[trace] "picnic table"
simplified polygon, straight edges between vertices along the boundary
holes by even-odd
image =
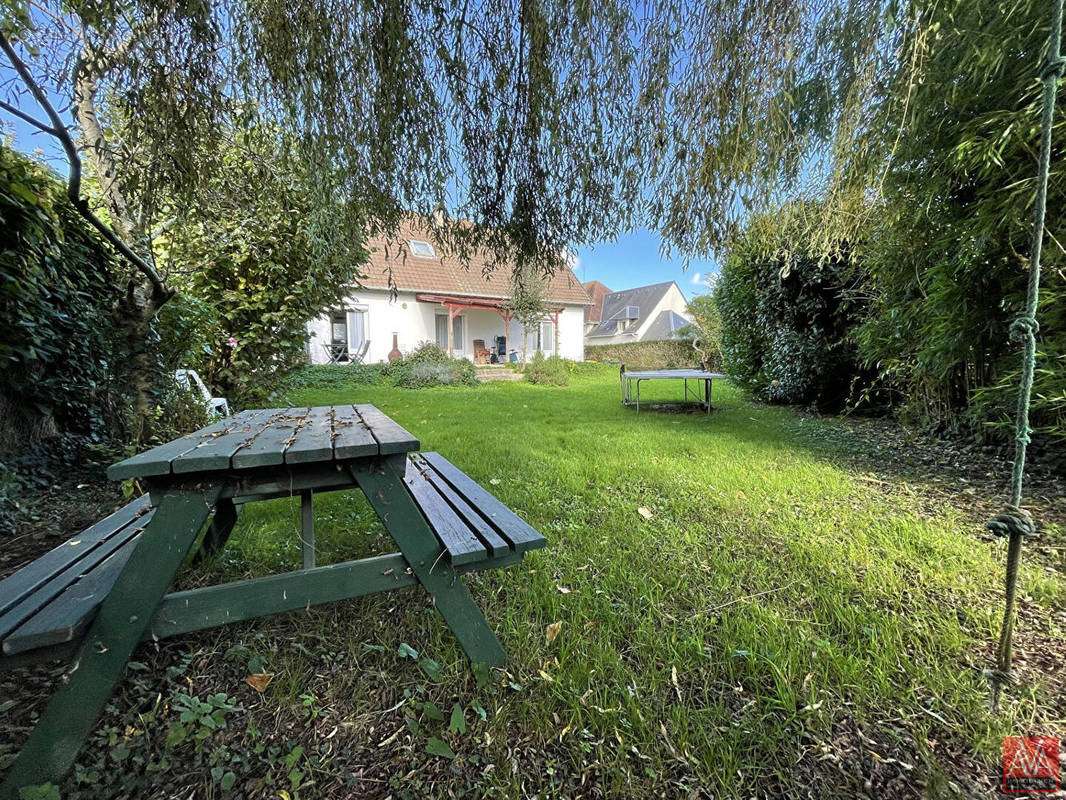
[[[19,786],[55,779],[69,768],[138,643],[281,612],[421,584],[471,660],[499,666],[506,654],[459,576],[463,573],[516,563],[528,549],[544,546],[544,537],[438,453],[417,453],[419,440],[373,405],[248,410],[111,466],[107,475],[114,480],[137,479],[149,493],[0,583],[0,668],[67,655],[74,664],[3,782],[0,797],[15,796]],[[223,548],[245,503],[292,496],[301,497],[300,538],[303,568],[295,572],[167,593],[202,530],[200,555]],[[325,566],[316,565],[313,505],[315,492],[362,489],[400,552]]]
[[[623,363],[620,367],[620,379],[622,387],[622,401],[625,406],[635,406],[639,415],[640,407],[640,388],[641,382],[652,380],[679,380],[683,382],[683,403],[689,402],[690,397],[709,414],[712,409],[711,396],[712,380],[717,379],[725,379],[726,375],[701,369],[679,369],[628,371]],[[690,381],[696,384],[697,388],[693,390],[689,386]]]

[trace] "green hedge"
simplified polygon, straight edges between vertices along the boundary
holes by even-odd
[[[585,360],[603,362],[616,362],[629,367],[651,369],[671,369],[698,366],[699,356],[687,340],[668,340],[609,345],[585,345]],[[711,369],[716,368],[718,364],[712,364]]]
[[[68,201],[63,183],[45,167],[0,144],[0,320],[0,425],[0,449],[24,449],[35,441],[63,432],[100,438],[119,431],[123,412],[121,395],[114,384],[112,367],[121,358],[119,340],[109,313],[117,298],[119,264]]]

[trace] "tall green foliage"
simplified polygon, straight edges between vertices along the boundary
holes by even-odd
[[[721,363],[721,343],[722,317],[713,293],[694,297],[688,304],[687,311],[694,321],[678,330],[678,335],[690,342],[699,363],[711,369],[718,369]]]
[[[164,336],[171,359],[202,367],[204,380],[239,403],[261,402],[296,364],[305,362],[306,322],[324,308],[335,304],[349,291],[368,255],[361,242],[348,239],[346,227],[313,230],[309,223],[312,202],[308,185],[312,177],[303,165],[290,162],[284,170],[261,159],[266,146],[257,140],[255,150],[243,146],[243,138],[266,138],[259,134],[243,137],[223,154],[217,180],[225,185],[214,201],[199,204],[195,215],[159,241],[160,259],[171,267],[172,279],[186,295],[172,314],[164,315]]]
[[[114,257],[70,205],[61,182],[45,168],[0,144],[0,319],[5,320],[0,330],[0,447],[27,446],[36,438],[63,431],[101,436],[113,432],[121,419],[122,401],[114,392],[111,368],[117,355],[113,322],[107,313],[115,298],[114,277],[117,267]]]
[[[784,403],[813,403],[824,410],[840,410],[847,403],[854,381],[861,373],[851,336],[859,308],[852,296],[847,259],[841,256],[824,257],[796,247],[796,233],[791,229],[792,209],[786,209],[770,219],[759,219],[735,245],[725,262],[714,295],[721,318],[721,350],[725,369],[741,387],[766,401]]]
[[[1018,351],[1008,337],[1009,324],[1022,308],[1028,272],[1040,110],[1038,71],[1047,36],[1048,3],[1026,0],[1006,6],[991,0],[925,1],[911,4],[901,63],[919,63],[921,76],[916,82],[902,65],[873,114],[866,136],[886,162],[873,177],[881,195],[861,263],[861,280],[870,293],[870,315],[856,333],[861,355],[899,389],[913,415],[946,426],[980,430],[985,423],[1009,426],[1017,391]],[[1039,432],[1066,438],[1066,259],[1055,224],[1066,211],[1066,190],[1061,165],[1066,146],[1066,104],[1060,99],[1048,196],[1049,232],[1040,310],[1040,358],[1034,391],[1033,421]]]

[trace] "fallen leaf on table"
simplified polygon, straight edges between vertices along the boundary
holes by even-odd
[[[560,633],[562,622],[558,621],[547,626],[546,631],[546,642],[549,646],[554,642]]]
[[[275,673],[259,673],[250,675],[245,678],[245,682],[255,690],[260,693],[264,692],[267,687],[271,682]]]
[[[638,507],[637,511],[645,520],[649,520],[653,518],[654,514],[649,508],[645,507]]]

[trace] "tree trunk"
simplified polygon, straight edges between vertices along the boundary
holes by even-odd
[[[170,292],[154,284],[139,270],[131,267],[122,299],[112,309],[112,317],[122,334],[127,352],[122,376],[129,389],[133,403],[133,413],[127,424],[127,434],[135,446],[145,438],[151,413],[151,396],[153,361],[148,342],[152,323],[159,309],[171,296]],[[139,250],[138,244],[143,243],[143,232],[130,213],[113,150],[107,141],[96,110],[97,81],[96,74],[101,65],[100,58],[84,53],[75,70],[74,101],[75,115],[84,137],[85,155],[98,177],[101,193],[108,209],[112,225],[121,240],[132,250]]]

